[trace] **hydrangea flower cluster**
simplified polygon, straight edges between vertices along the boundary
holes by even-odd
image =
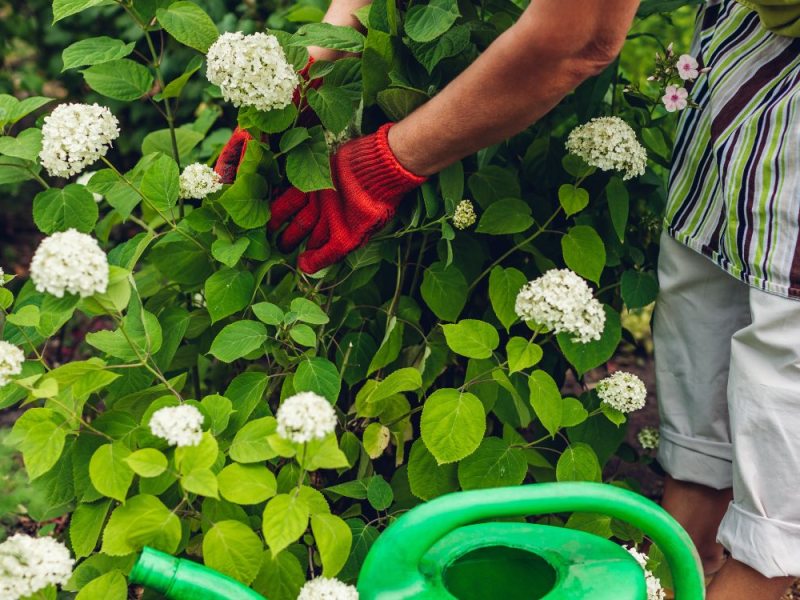
[[[64,232],[58,232],[44,239],[35,252],[30,267],[30,275],[38,291],[49,293],[60,298],[66,293],[77,294],[84,298],[97,293],[105,293],[108,285],[109,269],[107,257],[95,239],[74,229],[70,229]]]
[[[629,372],[618,371],[598,382],[596,388],[598,395],[602,401],[611,407],[623,413],[629,413],[644,407],[647,394],[646,386],[639,377]]]
[[[292,102],[295,88],[299,85],[299,78],[293,67],[287,60],[283,50],[275,36],[260,32],[249,35],[245,35],[240,32],[222,34],[209,49],[207,56],[207,77],[210,82],[219,86],[224,99],[237,107],[250,106],[262,111],[284,108]]]
[[[25,354],[20,348],[6,341],[0,340],[0,387],[7,385],[12,377],[19,375],[22,371],[22,367],[25,360]]]
[[[5,275],[4,271],[1,266],[0,269],[0,287],[3,287],[5,283]]]
[[[639,552],[634,547],[626,547],[626,549],[636,560],[644,571],[647,589],[647,600],[666,600],[666,594],[660,581],[647,567],[647,556]]]
[[[624,181],[645,174],[647,155],[645,148],[639,142],[633,129],[621,118],[613,116],[595,118],[583,125],[577,127],[570,132],[566,145],[568,151],[584,160],[588,164],[604,171],[619,171],[623,176]]]
[[[637,433],[637,439],[641,447],[646,450],[654,450],[659,447],[660,439],[660,434],[658,429],[654,427],[644,427]]]
[[[586,281],[569,269],[551,269],[538,278],[525,284],[518,293],[515,304],[515,312],[521,319],[545,326],[556,333],[566,332],[572,335],[572,341],[587,343],[593,340],[599,340],[604,330],[606,317],[602,304],[595,299]]]
[[[476,222],[477,216],[472,203],[470,200],[464,199],[455,208],[453,219],[453,225],[458,229],[463,230],[471,226]]]
[[[196,199],[200,200],[213,193],[218,191],[222,188],[223,183],[219,175],[210,167],[201,163],[194,163],[187,166],[181,174],[179,179],[180,185],[180,197],[184,199]]]
[[[91,105],[71,103],[59,105],[44,120],[42,131],[42,149],[39,156],[42,165],[51,176],[69,177],[80,172],[106,154],[112,143],[118,136],[120,132],[118,121],[108,108],[95,104]]]
[[[287,398],[278,409],[276,416],[277,422],[277,432],[279,436],[296,443],[304,443],[318,439],[323,439],[334,432],[337,422],[335,410],[328,400],[313,392],[302,392]]]
[[[358,600],[359,596],[357,589],[338,580],[333,578],[318,577],[305,583],[301,589],[299,594],[296,600]]]
[[[199,445],[202,439],[202,427],[204,420],[203,414],[195,407],[191,405],[184,404],[180,405],[164,407],[154,412],[149,421],[149,427],[153,435],[166,440],[172,446],[182,447]]]
[[[50,537],[36,538],[17,533],[0,544],[0,598],[7,600],[16,600],[29,597],[51,585],[64,585],[71,576],[74,562],[67,548],[61,543]]]

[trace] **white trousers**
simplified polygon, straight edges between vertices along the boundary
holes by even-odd
[[[656,360],[656,382],[661,420],[661,442],[658,455],[661,465],[673,478],[719,489],[733,487],[733,499],[718,531],[718,541],[737,559],[768,577],[800,576],[800,497],[796,487],[800,481],[800,301],[769,294],[739,281],[700,254],[663,235],[659,263],[660,290],[654,318],[654,337]]]

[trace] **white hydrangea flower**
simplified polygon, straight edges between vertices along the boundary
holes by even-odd
[[[569,269],[551,269],[538,278],[525,284],[517,295],[515,306],[515,311],[521,319],[545,326],[556,333],[566,332],[572,335],[572,341],[584,343],[600,339],[604,330],[606,317],[602,304],[595,299],[586,281]]]
[[[1,266],[0,269],[0,287],[3,287],[5,283],[5,275],[4,271]]]
[[[641,447],[646,450],[654,450],[659,447],[660,439],[660,433],[658,429],[654,427],[644,427],[637,433],[637,439]]]
[[[105,293],[108,285],[109,269],[107,257],[95,239],[74,229],[70,229],[64,232],[58,232],[44,239],[35,252],[30,267],[30,274],[37,290],[61,297],[67,292],[85,297],[91,296],[96,293]]]
[[[71,576],[74,562],[68,549],[61,543],[50,537],[36,538],[17,533],[0,544],[0,597],[4,600],[16,600],[29,597],[51,585],[65,585]]]
[[[639,552],[633,547],[625,547],[628,552],[634,557],[644,571],[647,588],[647,600],[665,600],[666,594],[660,581],[647,567],[647,556]]]
[[[14,376],[19,375],[22,371],[22,367],[25,360],[25,354],[20,348],[6,341],[0,340],[0,387],[7,385]]]
[[[199,445],[202,439],[202,427],[204,419],[203,415],[196,407],[186,404],[175,406],[170,406],[159,409],[153,413],[149,422],[149,427],[153,435],[166,440],[170,445],[179,447]]]
[[[621,172],[624,180],[643,175],[647,165],[647,154],[645,149],[639,142],[633,129],[619,117],[599,117],[573,129],[568,137],[566,147],[569,152],[581,158],[588,164],[604,171],[611,170]]]
[[[87,186],[92,177],[96,174],[96,171],[87,171],[82,174],[76,179],[75,183]],[[92,192],[93,197],[95,202],[100,203],[104,199],[103,195],[98,193]]]
[[[323,397],[313,392],[302,392],[287,398],[278,409],[276,416],[277,422],[277,432],[279,436],[296,443],[303,443],[318,439],[323,439],[334,432],[337,422],[336,414],[332,405]]]
[[[620,412],[627,413],[643,408],[646,400],[647,390],[645,385],[639,377],[629,372],[618,371],[598,382],[596,388],[598,395],[602,401]]]
[[[357,589],[334,578],[317,577],[305,583],[301,589],[299,594],[296,600],[358,600],[359,596]]]
[[[96,105],[76,104],[60,104],[44,120],[42,131],[42,149],[39,156],[42,165],[51,176],[69,177],[80,172],[106,154],[112,143],[120,133],[118,121],[108,108]]]
[[[223,33],[210,48],[207,54],[207,77],[210,82],[219,86],[224,98],[235,106],[251,106],[262,111],[284,108],[292,102],[294,91],[299,83],[299,78],[293,67],[287,60],[283,50],[275,36],[260,32],[245,36],[242,32]]]
[[[458,229],[463,230],[473,225],[477,218],[472,202],[470,200],[464,199],[455,208],[453,219],[453,225]]]
[[[200,200],[211,194],[220,190],[223,186],[222,178],[209,166],[201,163],[193,163],[186,167],[180,176],[180,197],[184,199],[196,199]]]

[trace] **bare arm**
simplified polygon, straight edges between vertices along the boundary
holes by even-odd
[[[361,25],[353,13],[362,7],[370,3],[372,0],[332,0],[328,9],[323,19],[323,22],[335,25],[352,27],[356,29],[363,29]],[[348,55],[348,53],[335,50],[316,47],[308,47],[309,53],[315,60],[321,60],[332,61]]]
[[[429,176],[463,157],[515,135],[543,116],[584,80],[605,68],[620,52],[640,0],[533,0],[518,22],[503,34],[466,70],[434,98],[392,128],[389,135],[390,146],[402,164],[415,173]]]

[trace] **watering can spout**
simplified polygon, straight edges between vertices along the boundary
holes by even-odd
[[[195,600],[199,598],[206,600],[266,600],[264,597],[237,581],[193,561],[178,558],[145,546],[129,576],[130,581],[162,594],[169,600]]]

